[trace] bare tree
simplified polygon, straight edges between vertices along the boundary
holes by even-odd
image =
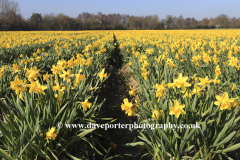
[[[9,5],[9,1],[7,0],[0,0],[0,18],[2,21],[5,17],[6,12],[8,11]]]
[[[1,24],[0,28],[3,30],[19,30],[20,22],[22,18],[19,13],[20,10],[18,2],[5,0],[0,0],[0,20]]]
[[[173,24],[173,20],[172,17],[174,16],[170,15],[167,15],[166,18],[166,22],[168,30],[170,27],[171,29],[172,22]]]
[[[43,29],[46,30],[52,30],[56,28],[56,18],[54,14],[52,13],[50,14],[44,14],[42,19],[43,21]]]
[[[230,23],[232,27],[236,28],[238,25],[238,21],[236,17],[234,17],[230,19]]]
[[[177,27],[179,28],[183,28],[183,26],[184,20],[182,15],[180,15],[177,19]]]
[[[159,19],[158,15],[153,15],[152,19],[153,18],[152,22],[153,20],[153,29],[157,29],[157,27],[159,23]]]
[[[177,26],[177,17],[173,16],[175,17],[172,17],[172,26],[175,27]]]
[[[191,20],[191,26],[192,28],[196,28],[198,24],[198,21],[193,17]]]
[[[223,14],[222,14],[217,17],[216,18],[216,24],[222,26],[220,27],[228,28],[230,26],[229,23],[229,17],[227,15]]]
[[[209,22],[209,19],[207,18],[203,18],[201,22],[201,25],[204,26],[208,26]]]
[[[212,16],[209,20],[208,26],[210,26],[208,27],[214,26],[214,18]]]
[[[9,3],[8,10],[17,14],[20,12],[19,3],[14,1],[10,1]]]
[[[187,18],[184,20],[184,24],[185,28],[190,28],[191,24],[191,18]]]
[[[67,16],[62,13],[61,13],[57,15],[56,18],[57,23],[60,30],[69,30],[70,28],[70,27],[72,20],[69,16]]]
[[[204,18],[200,21],[197,21],[194,17],[192,18],[189,17],[184,19],[182,15],[178,17],[174,17],[171,15],[167,15],[165,19],[159,19],[158,15],[138,16],[133,16],[121,14],[113,13],[115,14],[103,14],[101,11],[96,14],[92,14],[87,12],[83,12],[75,18],[70,17],[61,13],[55,16],[53,13],[49,14],[44,14],[42,18],[41,13],[33,13],[31,17],[27,21],[23,19],[19,12],[20,12],[19,3],[14,1],[8,0],[0,0],[0,30],[80,30],[113,29],[170,29],[175,28],[173,29],[202,28],[227,28],[231,27],[235,28],[240,27],[240,18],[233,17],[231,18],[224,14],[219,15],[218,17]]]

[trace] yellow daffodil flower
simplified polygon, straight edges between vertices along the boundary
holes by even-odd
[[[57,135],[57,133],[54,133],[56,129],[56,127],[51,127],[51,128],[46,134],[47,143],[49,143],[49,139],[55,140],[55,139]]]
[[[169,114],[171,115],[175,115],[177,119],[178,117],[179,119],[180,114],[186,114],[186,112],[182,109],[186,106],[183,104],[184,105],[179,105],[178,101],[176,99],[174,102],[174,106],[169,108],[170,110]]]

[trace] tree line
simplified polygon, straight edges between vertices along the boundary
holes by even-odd
[[[185,18],[181,15],[177,17],[171,15],[167,15],[165,19],[160,19],[158,15],[140,16],[132,16],[125,14],[102,14],[102,12],[98,12],[97,14],[92,14],[87,12],[83,12],[76,17],[77,18],[70,17],[62,13],[55,15],[53,13],[49,14],[34,13],[27,19],[23,18],[20,13],[19,5],[17,2],[6,0],[0,0],[0,30],[5,31],[10,31],[21,30],[25,31],[36,30],[146,30],[173,29],[197,29],[230,28],[240,28],[240,18],[232,17],[231,19],[227,14],[222,14],[216,17],[206,18],[201,19],[203,20],[197,20],[193,17],[189,17]]]

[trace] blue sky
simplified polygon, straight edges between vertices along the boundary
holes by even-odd
[[[15,0],[19,3],[20,11],[21,15],[26,19],[31,17],[32,13],[40,13],[43,15],[47,13],[52,13],[57,14],[62,13],[71,17],[75,18],[79,14],[83,12],[87,12],[96,14],[100,11],[104,14],[116,13],[123,14],[127,14],[131,15],[140,16],[152,15],[157,14],[161,20],[167,16],[165,15],[172,15],[177,17],[182,14],[184,18],[189,17],[193,17],[198,20],[205,18],[216,17],[221,14],[226,14],[232,17],[240,18],[240,10],[239,8],[240,4],[240,0],[182,0]]]

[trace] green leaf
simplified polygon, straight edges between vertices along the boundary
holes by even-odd
[[[180,147],[180,151],[179,149],[180,153],[181,153],[183,149],[183,148],[188,140],[191,136],[196,130],[197,129],[192,129],[190,133],[189,134],[190,128],[187,128],[185,132],[184,136],[181,141]]]
[[[203,148],[206,144],[206,142],[194,156],[192,159],[193,160],[197,160],[195,159],[199,158],[199,154],[201,153]]]
[[[196,102],[198,98],[197,99],[197,94],[196,94],[192,103],[192,107],[191,108],[194,113],[196,110],[195,105],[196,107]]]
[[[121,145],[124,147],[130,147],[142,145],[142,146],[146,143],[142,142],[134,142],[132,143],[128,143]]]
[[[96,150],[94,151],[96,151],[101,155],[103,156],[103,154],[95,147],[91,144],[87,138],[84,137],[81,139],[89,143],[90,146]]]
[[[64,147],[65,148],[66,148],[70,145],[74,143],[85,136],[86,135],[91,132],[95,130],[97,128],[92,128],[94,129],[88,129],[82,132],[76,136],[71,139],[72,140],[68,142]]]
[[[170,147],[171,145],[171,149],[172,148],[171,144],[168,138],[164,132],[163,133],[162,129],[158,130],[160,131],[161,135],[168,144]]]
[[[6,124],[5,126],[5,122],[4,124],[1,120],[0,124],[1,122],[0,126],[0,130],[4,138],[5,137],[7,140],[7,142],[12,144],[12,137],[10,135],[12,134],[8,131],[9,130],[5,128]]]
[[[175,137],[181,139],[181,138],[174,129],[173,133],[174,132]]]
[[[58,160],[58,159],[54,153],[52,152],[53,151],[48,148],[50,147],[47,147],[47,151],[48,149],[49,151],[56,160]]]
[[[161,136],[161,143],[160,141],[162,149],[164,154],[165,154],[165,158],[169,159],[168,154],[163,143],[162,138]]]
[[[61,114],[67,106],[69,102],[67,102],[61,109],[57,114],[54,119],[53,124],[54,125],[56,125],[56,121],[58,120],[58,116],[59,118]]]
[[[225,153],[233,151],[239,148],[240,148],[240,143],[237,144],[232,146],[228,148],[222,150],[222,153]]]
[[[218,136],[215,141],[213,145],[213,146],[217,144],[218,143],[221,138],[222,140],[222,138],[225,134],[228,129],[229,129],[230,125],[234,119],[236,117],[232,117],[232,119],[228,122],[226,123],[224,127],[218,135]]]
[[[204,112],[201,116],[204,117],[205,116],[210,112],[211,112],[213,104],[213,102],[212,102],[208,110]]]
[[[152,145],[154,144],[150,141],[144,136],[138,138],[146,142],[147,144]]]
[[[21,145],[24,139],[25,133],[26,135],[27,127],[28,126],[24,126],[23,132],[19,137],[16,147],[16,153],[17,155],[20,150]]]
[[[192,145],[182,151],[180,154],[183,155],[190,152],[193,148],[195,145]]]
[[[240,119],[240,117],[238,117],[234,120],[233,125],[234,127],[238,122]]]
[[[224,139],[219,143],[215,145],[214,145],[210,147],[215,147],[226,143],[235,135],[236,131],[234,131],[230,134]]]
[[[0,148],[0,157],[1,157],[7,160],[14,160],[12,157],[3,150]]]
[[[39,148],[37,146],[30,142],[31,147],[41,156],[45,158],[50,160],[49,156]]]

